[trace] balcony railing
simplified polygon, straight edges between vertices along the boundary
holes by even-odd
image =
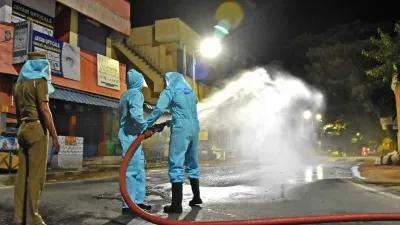
[[[140,46],[133,43],[129,40],[129,38],[117,32],[113,32],[111,35],[112,39],[121,43],[128,49],[131,51],[148,65],[151,69],[155,71],[163,77],[166,71],[166,70],[162,68],[161,67],[151,55]]]

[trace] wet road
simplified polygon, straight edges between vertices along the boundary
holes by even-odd
[[[201,192],[205,203],[202,209],[192,209],[187,205],[192,196],[189,184],[184,185],[184,213],[178,218],[186,220],[224,220],[309,215],[370,212],[398,212],[400,208],[400,202],[395,199],[373,193],[354,186],[341,179],[350,179],[352,175],[350,163],[330,163],[316,164],[312,166],[292,166],[288,168],[275,165],[268,166],[258,165],[254,163],[247,163],[242,165],[219,167],[202,168]],[[89,181],[47,185],[43,194],[41,212],[46,221],[50,225],[118,225],[125,224],[134,225],[150,224],[138,218],[132,218],[120,215],[120,198],[118,186],[115,178],[99,181]],[[148,194],[147,199],[154,207],[153,213],[163,217],[168,216],[162,213],[162,206],[169,202],[170,185],[166,171],[159,170],[148,172]],[[5,225],[12,224],[12,188],[0,188],[0,223]],[[366,224],[398,224],[385,222],[379,223],[364,223]],[[346,223],[350,224],[365,224],[363,223]]]

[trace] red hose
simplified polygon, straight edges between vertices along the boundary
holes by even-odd
[[[377,213],[355,214],[321,215],[323,216],[306,216],[298,217],[276,218],[256,219],[244,220],[218,221],[180,221],[157,217],[148,213],[137,206],[129,196],[126,186],[126,173],[129,162],[140,144],[145,139],[145,135],[139,135],[129,148],[122,162],[119,178],[120,190],[123,198],[127,204],[137,215],[150,222],[161,225],[188,225],[192,224],[211,225],[241,225],[250,224],[254,225],[291,224],[304,224],[327,223],[349,222],[364,221],[400,221],[400,213]]]

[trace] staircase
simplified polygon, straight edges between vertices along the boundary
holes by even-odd
[[[129,59],[134,65],[138,67],[140,71],[144,73],[149,79],[153,81],[153,92],[160,93],[164,88],[164,81],[163,79],[165,72],[161,69],[155,65],[154,61],[150,57],[146,57],[145,53],[141,49],[136,46],[130,45],[125,37],[119,34],[111,34],[111,38],[113,41],[113,46],[117,49]]]

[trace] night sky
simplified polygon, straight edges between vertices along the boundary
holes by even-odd
[[[245,13],[245,17],[240,27],[231,33],[228,38],[229,44],[234,44],[240,46],[256,58],[258,63],[265,64],[275,59],[281,60],[285,61],[285,56],[282,50],[291,38],[295,37],[303,33],[320,33],[335,26],[359,20],[367,22],[384,22],[382,21],[394,22],[400,19],[400,12],[396,5],[395,1],[381,0],[267,0],[238,0],[244,9]],[[204,35],[212,34],[214,26],[217,22],[215,18],[215,13],[218,6],[225,1],[221,0],[131,0],[131,19],[132,27],[154,24],[154,20],[179,17],[190,26],[194,28],[199,34]]]

